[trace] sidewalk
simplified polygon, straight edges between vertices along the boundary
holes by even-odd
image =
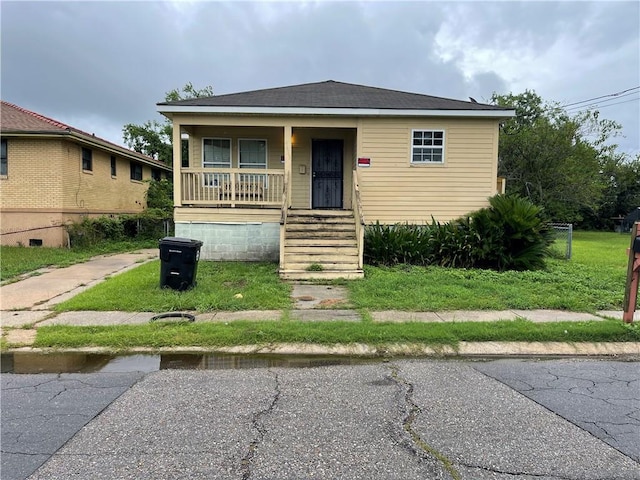
[[[51,310],[53,306],[99,283],[110,276],[124,272],[156,258],[158,254],[156,248],[129,253],[101,256],[84,263],[64,268],[41,270],[38,275],[0,287],[0,319],[9,345],[30,345],[35,338],[36,328],[48,325],[73,325],[77,326],[141,324],[149,322],[155,314],[150,312],[98,312],[94,311],[57,313]],[[293,284],[294,309],[287,312],[277,310],[271,311],[215,312],[195,315],[197,322],[232,322],[238,320],[257,320],[278,321],[286,314],[289,319],[300,321],[362,321],[362,316],[354,310],[334,309],[346,300],[347,290],[339,286],[306,285]],[[622,319],[622,311],[602,311],[595,314],[554,310],[506,310],[502,311],[460,311],[426,312],[386,311],[370,312],[373,322],[453,322],[474,321],[483,322],[524,319],[538,323],[560,321],[599,321],[605,318]],[[529,353],[541,348],[520,345],[516,351]],[[629,348],[635,349],[630,353],[640,353],[640,346],[634,344],[625,346],[623,353],[629,353]],[[610,345],[601,354],[611,354]],[[567,348],[562,348],[563,355]]]

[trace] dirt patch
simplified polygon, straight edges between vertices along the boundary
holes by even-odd
[[[15,329],[7,332],[5,337],[8,344],[13,345],[31,345],[35,341],[36,335],[36,330]]]
[[[295,297],[295,300],[302,301],[312,301],[316,300],[316,298],[312,296],[308,295],[305,295],[301,296]]]
[[[346,306],[347,302],[345,300],[341,299],[324,299],[317,304],[317,307],[320,308],[330,309],[338,307],[342,307]]]

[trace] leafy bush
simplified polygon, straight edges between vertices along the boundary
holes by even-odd
[[[471,223],[477,239],[476,254],[476,267],[489,268],[500,270],[530,270],[544,267],[544,258],[550,255],[549,246],[553,239],[553,233],[548,227],[542,216],[542,208],[535,205],[528,200],[515,195],[497,195],[489,199],[490,207],[482,209],[471,214]]]
[[[498,270],[524,270],[544,267],[544,259],[549,253],[548,247],[551,241],[551,234],[542,217],[542,210],[527,200],[516,196],[497,195],[491,198],[489,207],[474,212],[468,217],[441,224],[432,219],[431,224],[423,225],[402,224],[382,225],[378,222],[365,229],[365,262],[372,265],[395,265],[399,264],[422,265],[436,265],[446,267],[471,268],[488,268]]]
[[[105,241],[140,240],[159,239],[167,235],[171,235],[173,230],[173,222],[169,214],[159,209],[149,209],[139,214],[112,216],[103,216],[95,218],[84,217],[81,221],[70,224],[66,226],[72,248],[83,248],[90,247]]]
[[[173,183],[166,179],[160,180],[150,180],[146,193],[147,207],[150,209],[157,209],[167,213],[171,213],[173,209]]]

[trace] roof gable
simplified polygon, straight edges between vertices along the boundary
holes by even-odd
[[[386,89],[333,81],[328,81],[215,96],[168,102],[157,103],[161,106],[228,107],[312,108],[320,108],[402,110],[454,110],[477,111],[506,111],[511,109],[491,105]]]

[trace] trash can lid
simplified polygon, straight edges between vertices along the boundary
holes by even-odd
[[[180,237],[166,237],[160,240],[160,245],[202,245],[202,241],[191,239]]]

